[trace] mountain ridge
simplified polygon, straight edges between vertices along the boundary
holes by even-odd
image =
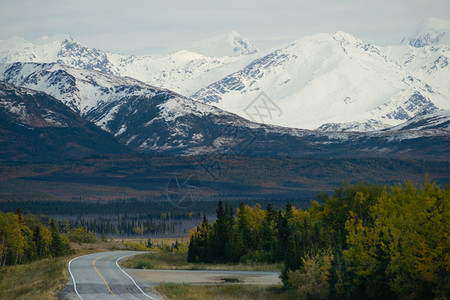
[[[18,62],[55,63],[83,69],[99,71],[112,75],[132,77],[136,79],[161,88],[166,88],[187,95],[193,93],[206,83],[214,81],[218,77],[223,76],[230,71],[246,65],[246,61],[251,61],[254,54],[258,52],[256,46],[248,46],[253,50],[237,56],[214,57],[192,51],[188,49],[180,50],[167,54],[138,56],[118,54],[94,48],[85,47],[69,36],[58,36],[53,38],[41,39],[36,42],[31,42],[18,39],[17,43],[3,41],[3,48],[0,42],[0,63],[7,64]],[[243,36],[239,40],[248,41]],[[207,78],[213,72],[212,79]]]
[[[244,108],[263,90],[283,112],[281,118],[263,121],[271,124],[290,127],[314,129],[326,124],[336,124],[332,126],[344,130],[364,130],[371,131],[381,129],[377,124],[395,126],[417,115],[442,109],[450,109],[450,86],[446,80],[450,74],[450,46],[441,45],[442,40],[419,48],[404,44],[395,46],[381,47],[363,41],[347,33],[339,31],[333,34],[320,34],[304,38],[274,51],[263,51],[250,47],[250,51],[234,57],[214,57],[187,50],[181,50],[171,54],[156,56],[126,56],[85,47],[68,37],[59,40],[50,38],[47,44],[43,38],[35,50],[32,44],[19,51],[3,51],[2,63],[47,60],[85,69],[95,70],[117,76],[128,76],[160,88],[165,88],[207,103],[214,103],[223,109],[248,118]],[[244,45],[249,44],[248,40],[234,32],[211,39],[228,44],[227,39],[245,40]],[[51,50],[47,58],[39,56],[45,45]],[[254,74],[255,78],[246,78],[250,73]],[[434,26],[423,27],[423,32]],[[265,60],[267,65],[257,64]],[[348,126],[352,123],[361,126]]]
[[[433,17],[423,20],[418,26],[413,34],[409,37],[402,40],[402,43],[407,43],[411,46],[418,48],[435,44],[442,43],[446,44],[450,44],[450,21]]]
[[[282,117],[276,120],[267,120],[272,124],[292,127],[314,129],[325,123],[369,122],[373,120],[393,126],[425,111],[430,112],[439,108],[450,109],[449,97],[414,75],[388,57],[385,49],[364,42],[346,33],[337,32],[333,34],[322,34],[305,38],[256,60],[246,67],[198,91],[192,98],[209,103],[215,103],[218,107],[243,115],[244,108],[263,90],[281,109],[284,113]]]
[[[379,156],[421,158],[427,157],[441,159],[449,155],[449,132],[443,128],[432,128],[425,130],[414,130],[413,126],[409,126],[407,130],[379,131],[370,133],[332,131],[326,132],[291,128],[255,123],[220,109],[182,96],[168,90],[155,88],[132,79],[115,77],[104,73],[75,69],[55,64],[17,63],[2,69],[6,71],[8,81],[19,82],[41,88],[58,97],[60,101],[93,95],[95,90],[102,98],[102,102],[95,99],[84,99],[96,104],[89,109],[78,113],[110,133],[125,146],[134,152],[147,153],[158,153],[174,155],[201,155],[207,162],[199,162],[206,164],[219,160],[224,155],[279,156],[346,157],[364,157]],[[110,85],[118,82],[118,86]],[[55,73],[59,76],[49,76]],[[1,77],[5,72],[0,72]],[[92,74],[96,77],[93,81]]]

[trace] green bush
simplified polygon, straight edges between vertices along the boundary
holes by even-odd
[[[274,263],[276,260],[276,254],[274,251],[266,252],[268,251],[256,250],[254,251],[248,252],[248,253],[241,257],[240,262],[246,264],[254,262],[259,263]]]
[[[137,269],[154,269],[154,264],[148,261],[144,260],[141,260],[137,262],[135,266],[136,266]]]
[[[130,241],[131,242],[126,242],[125,244],[129,249],[137,251],[149,251],[152,249],[147,248],[146,245],[141,244],[141,243]]]
[[[72,230],[65,234],[68,239],[72,242],[81,243],[94,243],[98,240],[97,239],[94,233],[88,231],[83,227],[80,226]]]
[[[302,267],[294,271],[289,271],[288,275],[288,284],[292,289],[297,299],[327,299],[329,296],[329,280],[331,265],[333,258],[331,251],[322,251],[316,254],[307,254],[302,260]]]

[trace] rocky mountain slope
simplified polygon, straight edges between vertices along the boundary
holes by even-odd
[[[58,100],[46,94],[28,89],[15,87],[0,80],[0,155],[2,160],[8,159],[25,160],[62,160],[72,158],[78,158],[101,153],[125,153],[129,151],[108,133],[82,118]]]
[[[415,130],[415,125],[411,124],[397,130],[367,133],[341,132],[335,130],[317,131],[297,129],[255,123],[215,107],[182,96],[168,90],[156,88],[130,78],[121,78],[95,71],[87,71],[54,64],[17,63],[10,65],[2,65],[0,79],[12,83],[37,89],[50,94],[65,103],[82,116],[110,133],[125,146],[134,151],[140,152],[191,155],[206,155],[204,164],[215,163],[225,154],[266,156],[275,155],[329,157],[398,156],[416,158],[441,158],[450,156],[450,135],[447,127],[429,127],[433,130]],[[443,120],[449,116],[442,114]]]
[[[90,121],[117,137],[119,141],[133,149],[143,152],[179,152],[194,153],[221,149],[226,151],[228,146],[240,143],[239,130],[260,126],[220,109],[182,96],[171,91],[154,87],[130,78],[118,77],[97,71],[83,70],[53,63],[49,64],[27,63],[15,63],[10,65],[0,65],[0,79],[12,84],[42,91],[56,98]],[[221,145],[221,139],[227,140],[226,145]]]

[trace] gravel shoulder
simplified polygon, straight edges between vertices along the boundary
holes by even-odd
[[[264,272],[242,271],[232,271],[190,270],[164,270],[150,269],[146,270],[130,269],[124,269],[127,273],[145,285],[151,286],[166,282],[202,285],[213,284],[234,283],[245,284],[268,285],[274,285],[281,284],[281,281],[279,277],[279,272]]]

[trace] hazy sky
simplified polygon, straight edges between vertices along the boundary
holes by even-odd
[[[450,0],[306,0],[294,1],[272,0],[227,0],[223,1],[205,0],[192,1],[184,0],[167,0],[163,1],[143,0],[28,0],[0,0],[0,39],[7,39],[13,36],[18,36],[33,40],[46,35],[67,34],[88,46],[126,54],[148,54],[172,51],[197,40],[225,33],[232,30],[238,31],[256,44],[265,48],[313,34],[323,32],[346,31],[366,41],[381,45],[397,43],[406,35],[410,34],[423,19],[430,17],[450,19]]]

